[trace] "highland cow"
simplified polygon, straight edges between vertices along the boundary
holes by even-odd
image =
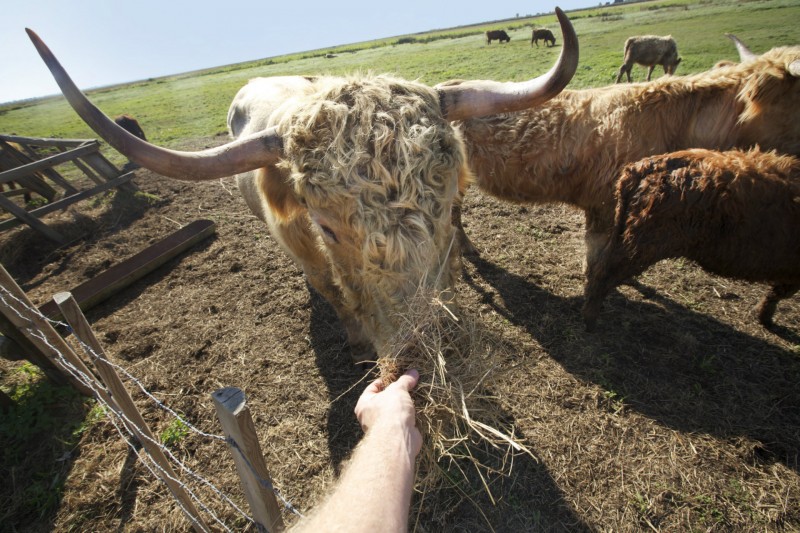
[[[137,120],[131,116],[126,114],[123,114],[115,117],[114,122],[121,127],[130,133],[143,140],[147,141],[145,134]],[[140,167],[134,162],[129,160],[122,168],[123,171],[130,171]]]
[[[649,82],[655,66],[661,65],[666,75],[673,75],[682,58],[678,56],[676,41],[670,36],[662,36],[646,35],[627,38],[624,47],[624,61],[618,72],[616,83],[620,82],[623,74],[627,74],[627,80],[631,83],[631,71],[634,64],[639,64],[648,67],[647,81]]]
[[[663,259],[684,257],[693,261],[709,273],[736,279],[770,284],[770,289],[757,307],[756,315],[763,326],[771,326],[777,303],[800,289],[800,159],[757,150],[720,152],[695,149],[648,158],[625,167],[616,188],[616,211],[614,228],[609,242],[588,269],[583,314],[588,331],[594,328],[603,300],[610,291],[629,278],[640,274]]]
[[[386,76],[261,78],[250,81],[235,97],[228,114],[228,127],[235,140],[225,145],[195,153],[177,152],[146,143],[117,126],[83,96],[44,44],[30,31],[31,38],[75,111],[112,146],[142,166],[163,175],[191,181],[209,180],[238,174],[237,183],[249,208],[268,226],[275,239],[303,270],[310,284],[332,304],[345,327],[356,361],[368,360],[385,351],[392,340],[402,334],[409,308],[420,290],[450,304],[453,283],[458,272],[459,252],[450,218],[455,196],[471,179],[460,131],[451,122],[538,106],[564,89],[577,68],[578,43],[572,26],[561,10],[557,10],[565,43],[555,67],[546,74],[525,82],[460,81],[434,87]]]
[[[123,114],[118,116],[114,120],[115,123],[130,133],[143,140],[147,140],[145,135],[138,121],[130,115]]]

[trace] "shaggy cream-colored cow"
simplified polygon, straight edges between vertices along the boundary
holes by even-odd
[[[463,81],[432,87],[387,76],[331,77],[280,77],[251,80],[235,97],[228,115],[229,129],[236,140],[220,147],[194,153],[169,151],[140,140],[115,125],[83,96],[41,40],[29,30],[29,34],[71,105],[94,130],[120,152],[142,166],[163,175],[191,181],[207,180],[238,174],[237,183],[250,209],[268,225],[273,236],[301,267],[312,285],[333,305],[345,327],[356,361],[371,359],[408,325],[404,319],[420,290],[447,303],[460,258],[450,220],[454,197],[471,180],[461,134],[450,122],[538,106],[565,88],[577,68],[578,42],[568,18],[557,9],[565,43],[556,65],[546,74],[526,82]]]

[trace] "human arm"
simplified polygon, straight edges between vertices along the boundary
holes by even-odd
[[[379,380],[370,384],[358,400],[355,412],[366,434],[355,450],[334,489],[321,505],[317,507],[309,518],[301,521],[293,531],[307,532],[330,531],[365,532],[406,530],[415,472],[415,459],[421,447],[422,438],[415,425],[414,405],[409,392],[417,383],[419,374],[413,369],[385,388]]]

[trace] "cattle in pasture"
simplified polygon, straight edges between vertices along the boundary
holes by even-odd
[[[716,152],[702,149],[695,149],[646,158],[625,167],[617,184],[615,197],[616,209],[614,225],[610,240],[587,270],[583,315],[588,330],[594,329],[603,300],[609,292],[629,278],[640,274],[659,261],[670,258],[688,258],[710,273],[746,281],[768,283],[771,287],[756,308],[756,315],[763,326],[771,326],[777,303],[800,291],[800,158],[757,150]]]
[[[142,166],[160,174],[190,181],[210,180],[233,175],[249,208],[267,225],[275,239],[304,272],[310,284],[334,307],[346,330],[355,360],[364,361],[382,353],[408,327],[406,316],[420,316],[419,312],[410,312],[420,293],[434,295],[447,305],[452,302],[452,285],[459,271],[460,254],[450,219],[455,196],[472,180],[461,132],[452,122],[535,107],[555,96],[566,86],[577,68],[578,41],[570,22],[561,10],[557,10],[565,44],[555,66],[546,74],[525,82],[457,81],[433,87],[388,76],[316,77],[291,76],[253,79],[237,93],[228,112],[228,127],[235,141],[199,152],[175,152],[144,142],[114,124],[85,98],[44,44],[29,30],[32,40],[76,112],[110,145]]]
[[[115,117],[114,122],[125,130],[139,138],[146,141],[146,136],[137,120],[133,117],[127,114],[122,114]]]
[[[502,43],[503,42],[509,42],[510,38],[506,31],[502,30],[490,30],[485,32],[487,44],[491,44],[492,40],[497,40]]]
[[[543,40],[546,46],[554,46],[556,42],[556,39],[551,30],[543,28],[541,29],[534,29],[532,32],[531,45],[532,47],[535,43],[538,48],[538,41]]]
[[[622,84],[582,90],[566,90],[540,107],[516,113],[471,119],[462,124],[471,169],[481,190],[498,198],[518,203],[565,203],[583,209],[586,219],[586,264],[606,243],[614,218],[614,185],[623,165],[649,156],[691,148],[723,150],[755,147],[800,156],[800,46],[775,48],[749,61],[689,76],[668,77],[645,84]],[[460,238],[466,251],[474,249],[460,228]],[[457,215],[454,222],[461,228]]]
[[[620,82],[623,74],[627,74],[627,80],[631,83],[631,71],[634,64],[639,64],[648,67],[647,81],[651,81],[651,76],[655,66],[659,65],[663,67],[665,74],[673,75],[682,58],[678,56],[676,41],[670,36],[645,35],[631,37],[626,40],[624,46],[624,61],[618,72],[616,83]]]
[[[126,114],[115,116],[114,122],[121,127],[130,133],[143,140],[147,141],[145,134],[137,120],[133,117]],[[128,171],[133,170],[139,167],[135,162],[129,160],[123,167],[123,171]]]

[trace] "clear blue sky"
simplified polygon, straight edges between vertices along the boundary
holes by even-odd
[[[20,0],[6,3],[0,15],[0,103],[58,93],[58,89],[29,40],[23,28],[30,27],[47,43],[80,87],[91,88],[337,45],[552,11],[556,5],[566,10],[597,5],[593,0],[534,1],[510,0],[462,0],[455,2],[428,0],[405,0],[393,2],[356,0],[257,0],[157,0]]]

